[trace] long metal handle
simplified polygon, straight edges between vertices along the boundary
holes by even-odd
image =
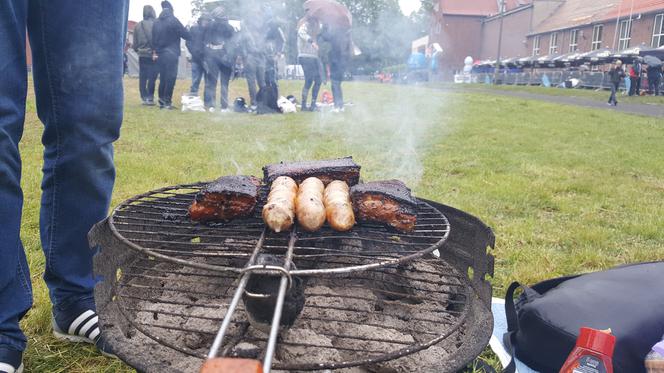
[[[281,277],[279,290],[275,306],[270,333],[264,359],[263,368],[263,373],[270,373],[273,358],[275,353],[280,324],[286,293],[289,283],[289,277],[282,275]],[[295,229],[292,230],[284,267],[287,272],[291,266],[296,236]]]

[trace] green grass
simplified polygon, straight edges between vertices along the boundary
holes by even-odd
[[[584,98],[607,102],[610,92],[606,90],[582,89],[565,89],[554,87],[532,86],[495,85],[478,84],[463,85],[463,89],[486,89],[510,91],[522,92],[554,96],[563,96]],[[664,96],[631,96],[621,94],[618,99],[621,103],[642,104],[664,104]]]
[[[116,148],[118,175],[113,201],[114,205],[133,195],[168,185],[212,179],[224,174],[244,173],[259,174],[261,166],[268,162],[353,155],[362,166],[365,180],[398,177],[408,182],[418,196],[433,199],[470,212],[492,226],[496,234],[494,295],[502,296],[507,285],[514,280],[529,283],[561,275],[598,270],[624,263],[664,259],[664,126],[661,120],[612,112],[559,105],[463,91],[456,93],[424,88],[376,85],[365,83],[346,84],[347,99],[357,103],[342,115],[307,113],[285,116],[251,116],[247,115],[167,112],[139,106],[135,79],[126,81],[126,113],[122,134]],[[100,357],[90,348],[59,343],[51,337],[49,301],[42,277],[44,265],[38,234],[39,185],[41,174],[41,129],[31,96],[23,145],[25,206],[22,235],[29,258],[35,291],[35,305],[22,324],[30,339],[26,358],[27,372],[125,372],[132,371],[119,363]],[[282,83],[282,94],[297,93],[301,83]],[[231,96],[246,95],[243,83],[235,82]],[[186,82],[178,82],[176,98],[185,88]]]

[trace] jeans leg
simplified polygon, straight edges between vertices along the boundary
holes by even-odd
[[[123,49],[125,37],[123,33],[126,21],[127,0],[102,0],[98,1],[74,0],[63,2],[32,0],[29,4],[28,28],[34,59],[33,71],[38,115],[44,125],[42,140],[45,148],[44,157],[40,222],[41,241],[46,259],[45,279],[55,308],[62,309],[83,299],[90,299],[96,282],[92,269],[93,250],[88,245],[87,234],[93,225],[107,216],[115,178],[112,144],[119,136],[123,110]],[[93,53],[79,53],[82,49]]]
[[[139,57],[139,90],[141,98],[144,101],[148,99],[148,92],[147,90],[148,80],[151,72],[148,70],[150,70],[148,58],[143,57]]]
[[[147,84],[147,99],[154,102],[154,98],[156,83],[156,81],[159,75],[159,69],[157,63],[150,58],[148,65],[149,71]]]
[[[215,107],[216,95],[216,88],[219,72],[219,68],[214,59],[210,58],[207,61],[208,70],[206,72],[205,80],[204,103],[206,108],[210,108]]]
[[[19,327],[19,322],[32,304],[32,297],[29,270],[19,235],[20,231],[23,198],[20,186],[21,170],[21,162],[18,145],[22,135],[25,116],[25,103],[27,91],[27,77],[25,40],[25,33],[28,10],[26,1],[9,1],[0,2],[0,72],[2,79],[0,86],[0,261],[1,265],[0,274],[0,346],[22,351],[26,346],[26,339]]]
[[[228,99],[229,93],[229,88],[230,80],[232,72],[232,67],[222,66],[221,65],[220,72],[221,99],[220,101],[221,109],[228,109],[229,105]]]
[[[203,68],[201,64],[199,62],[192,60],[191,65],[192,63],[192,85],[190,89],[190,93],[197,95],[199,90],[200,85],[202,78],[203,72]]]
[[[257,69],[253,64],[249,63],[245,65],[245,75],[247,83],[250,100],[250,105],[256,105],[257,83]]]

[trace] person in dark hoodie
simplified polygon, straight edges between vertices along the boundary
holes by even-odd
[[[179,57],[181,53],[180,48],[181,39],[189,40],[189,33],[178,19],[174,16],[172,4],[167,0],[161,2],[162,11],[158,18],[153,25],[153,42],[160,76],[159,91],[159,100],[160,108],[169,110],[175,108],[172,104],[172,98],[178,72],[178,65]]]
[[[217,81],[220,81],[221,91],[221,96],[220,103],[222,112],[229,111],[228,92],[229,85],[234,66],[238,55],[238,48],[235,44],[235,30],[229,23],[224,11],[223,7],[216,7],[211,14],[212,19],[205,29],[204,39],[205,45],[205,70],[206,68],[204,101],[206,109],[213,111],[215,110]]]
[[[190,95],[194,96],[198,96],[198,93],[201,81],[204,74],[204,56],[205,50],[204,31],[210,21],[210,17],[204,13],[199,18],[196,24],[189,29],[190,39],[185,43],[191,55],[192,81],[192,85],[190,89]]]
[[[348,29],[328,25],[324,25],[320,34],[320,38],[330,44],[330,49],[328,55],[332,93],[334,100],[334,112],[340,112],[344,111],[344,103],[343,92],[341,86],[344,76],[346,68],[351,56],[353,47],[350,32]]]
[[[146,5],[143,9],[143,20],[136,25],[133,34],[133,49],[138,54],[139,60],[139,89],[143,105],[154,106],[154,96],[156,81],[159,72],[156,62],[153,58],[154,52],[153,39],[152,35],[154,22],[156,17],[156,12],[152,6]]]

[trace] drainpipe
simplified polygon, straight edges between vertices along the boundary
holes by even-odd
[[[615,30],[613,43],[612,50],[616,51],[616,44],[619,32],[620,19],[622,15],[622,0],[618,0],[620,1],[619,6],[619,11],[618,16],[616,22],[616,26]]]
[[[502,46],[503,30],[504,22],[505,4],[505,0],[501,0],[500,7],[500,21],[498,41],[496,66],[494,73],[494,84],[496,84],[501,62],[501,52]]]

